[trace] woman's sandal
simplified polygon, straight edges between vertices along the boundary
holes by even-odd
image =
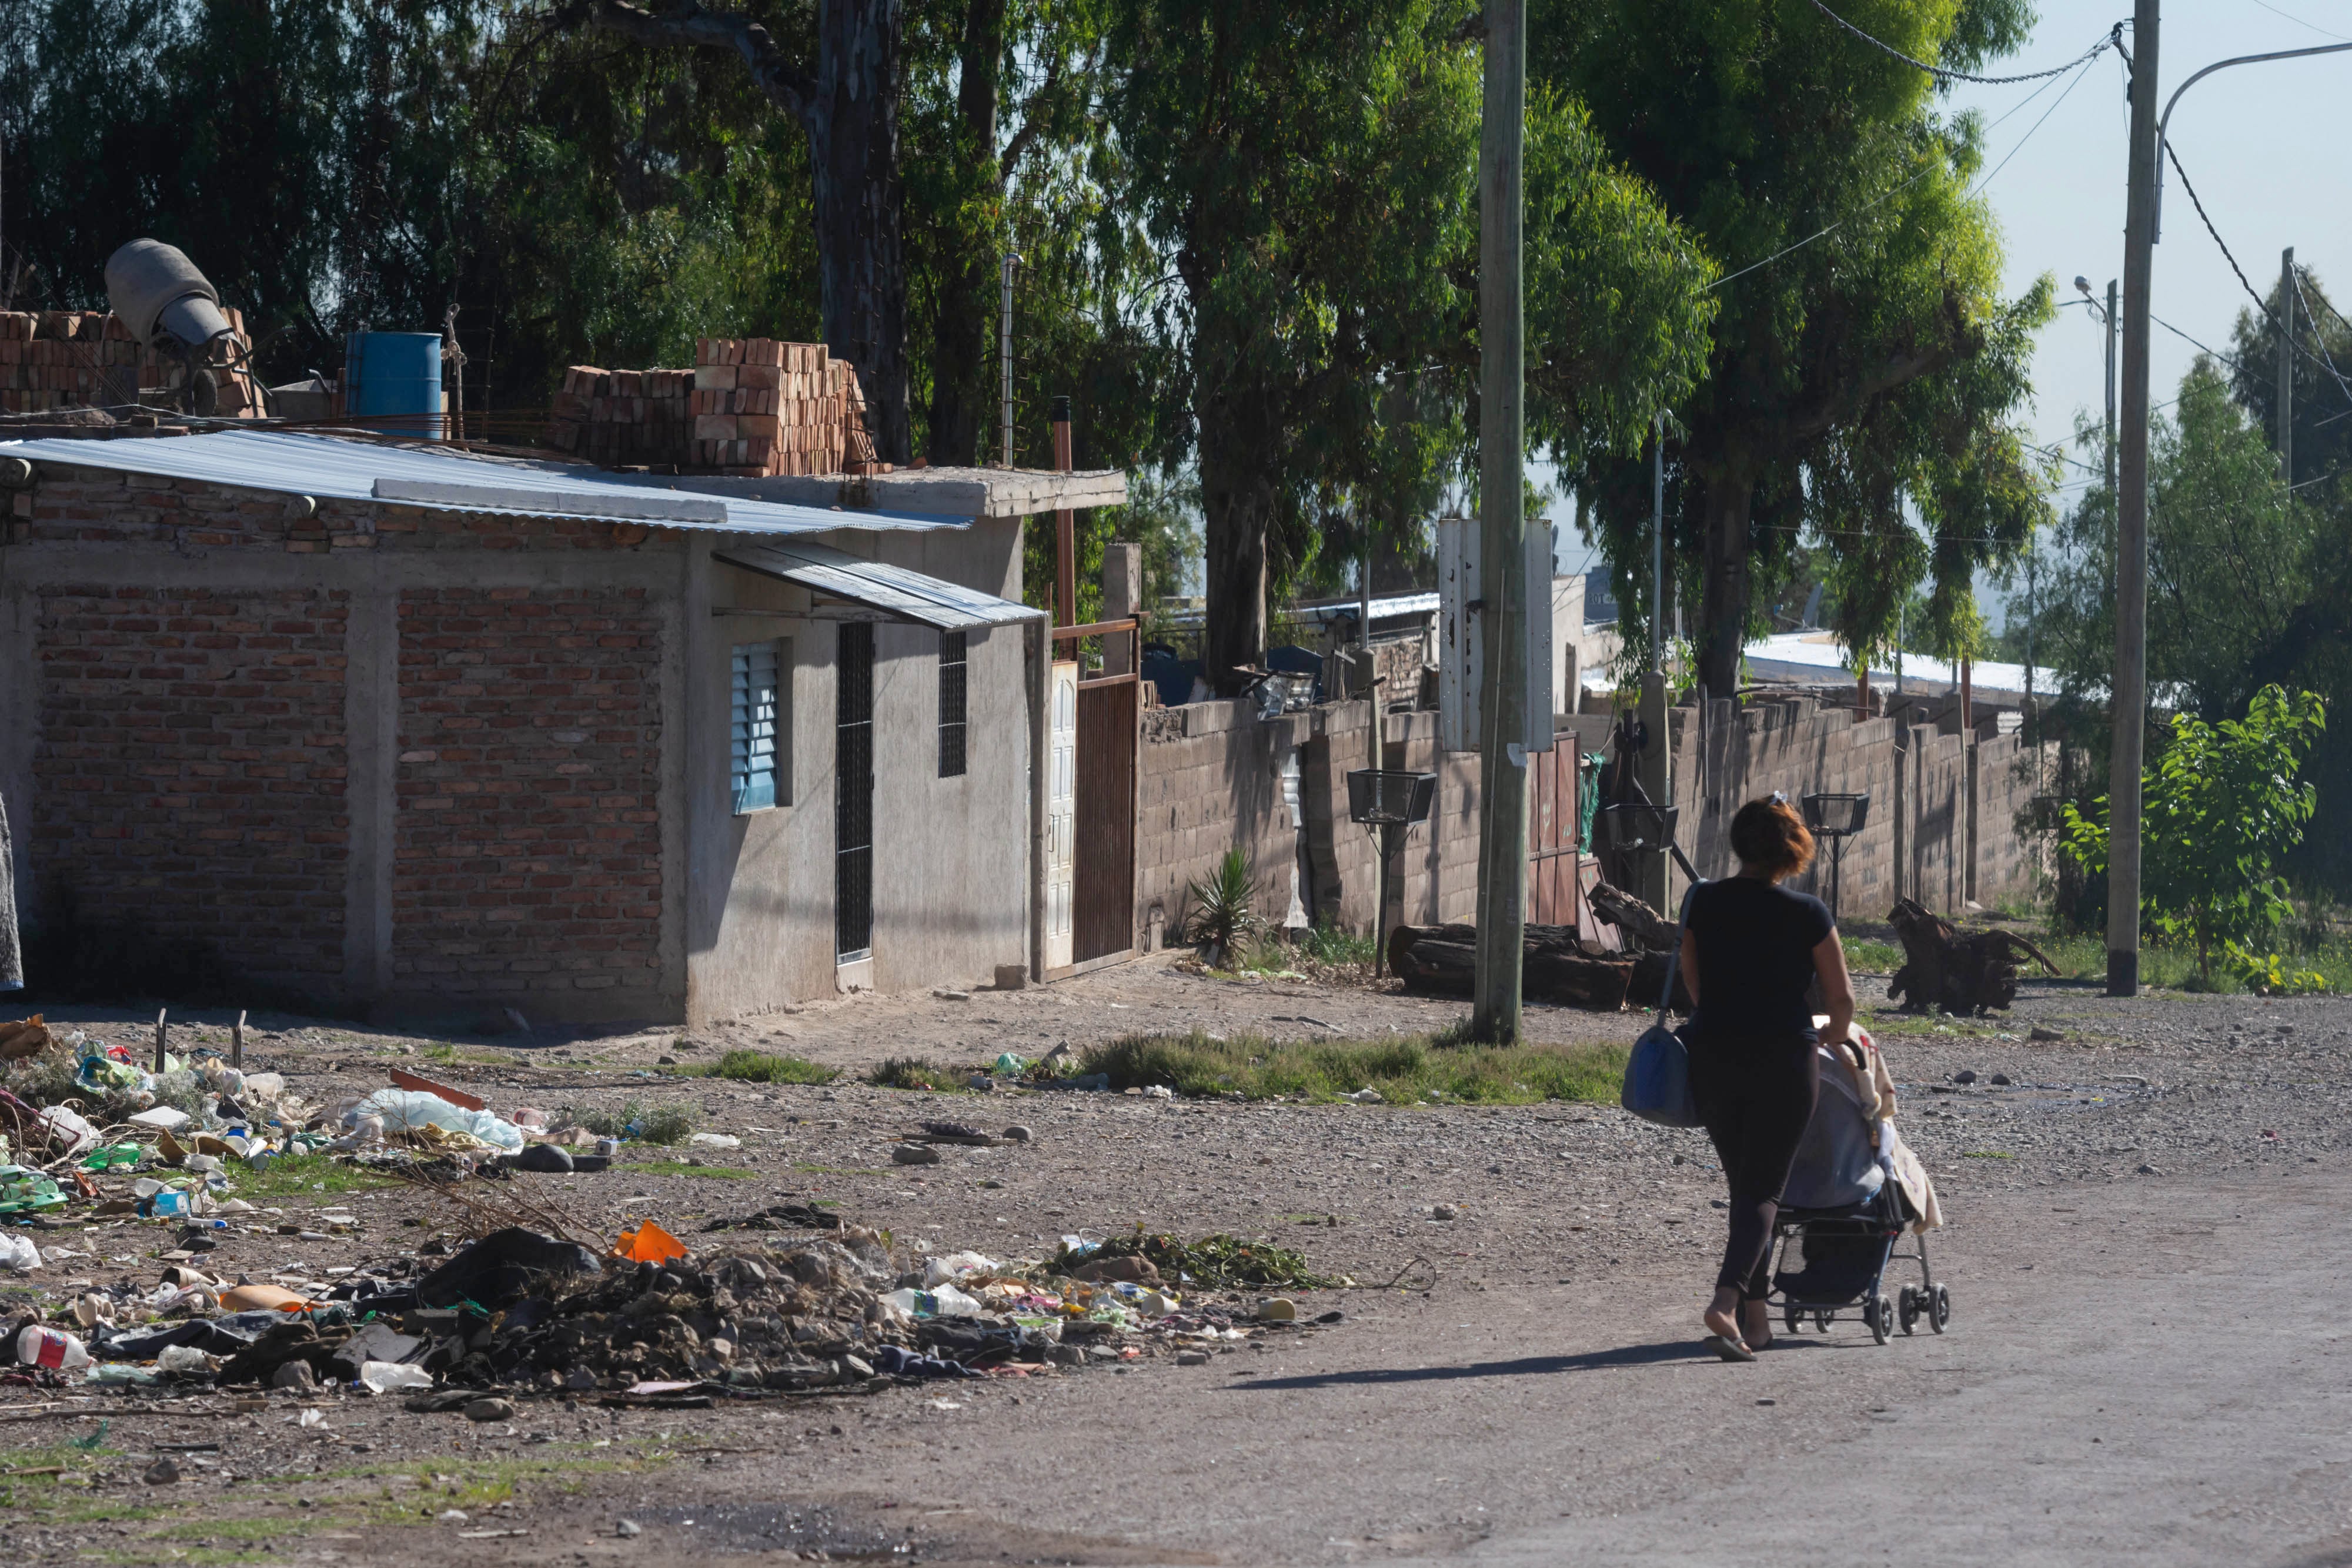
[[[1703,1338],[1702,1348],[1713,1352],[1724,1362],[1752,1362],[1756,1360],[1756,1354],[1740,1339],[1712,1333]]]

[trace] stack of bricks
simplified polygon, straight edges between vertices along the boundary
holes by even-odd
[[[549,439],[559,449],[604,465],[692,465],[690,403],[695,372],[677,370],[608,371],[590,366],[573,366],[567,370],[563,388],[555,397]]]
[[[121,319],[106,312],[45,311],[37,313],[0,312],[0,413],[42,413],[69,406],[119,407],[138,401],[139,391],[165,388],[181,368],[178,362],[132,340]],[[216,416],[257,418],[264,412],[257,384],[247,371],[232,367],[250,348],[238,310],[223,308],[234,333],[207,346],[204,361],[217,382]]]
[[[826,346],[757,339],[698,340],[694,399],[696,465],[746,475],[816,475],[887,471],[876,462],[862,390],[849,363],[830,358]]]
[[[831,358],[825,346],[756,339],[701,339],[694,371],[608,371],[590,366],[572,366],[554,402],[547,439],[553,447],[605,465],[657,465],[746,476],[887,474],[890,465],[877,462],[860,386],[849,362]]]

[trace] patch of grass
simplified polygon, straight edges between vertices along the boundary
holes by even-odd
[[[753,1170],[733,1167],[693,1165],[683,1161],[671,1160],[623,1164],[612,1167],[618,1170],[649,1175],[701,1177],[732,1180],[753,1180],[758,1174]]]
[[[1627,1051],[1618,1046],[1532,1046],[1507,1048],[1444,1045],[1426,1035],[1368,1041],[1278,1042],[1263,1036],[1243,1035],[1218,1041],[1197,1030],[1188,1035],[1139,1035],[1089,1048],[1083,1053],[1081,1071],[1107,1073],[1114,1089],[1165,1085],[1186,1096],[1328,1101],[1372,1088],[1389,1103],[1411,1103],[1426,1099],[1487,1103],[1534,1103],[1555,1100],[1603,1101],[1617,1097]]]
[[[1265,1243],[1245,1241],[1226,1233],[1213,1233],[1190,1244],[1172,1235],[1144,1233],[1139,1227],[1133,1236],[1111,1239],[1074,1257],[1065,1246],[1049,1263],[1049,1269],[1061,1273],[1096,1260],[1132,1256],[1149,1260],[1170,1284],[1211,1289],[1328,1289],[1343,1287],[1345,1280],[1318,1274],[1308,1267],[1302,1252]]]
[[[262,1542],[284,1536],[302,1534],[324,1521],[293,1517],[282,1518],[205,1519],[178,1523],[149,1533],[151,1539],[198,1540],[215,1539],[230,1541]]]
[[[924,1059],[912,1057],[893,1057],[886,1059],[868,1074],[867,1082],[878,1087],[917,1091],[944,1091],[961,1087],[961,1080],[970,1074],[941,1067]]]
[[[1964,1151],[1963,1157],[1976,1159],[2014,1160],[2017,1156],[2011,1152],[1989,1150]]]
[[[819,1085],[830,1084],[841,1075],[841,1070],[792,1056],[741,1050],[728,1051],[718,1064],[704,1071],[705,1075],[748,1082]]]
[[[567,1106],[565,1117],[601,1137],[626,1138],[656,1145],[671,1145],[685,1141],[698,1126],[701,1116],[693,1106],[675,1102],[656,1103],[632,1099],[614,1112]]]
[[[158,1507],[116,1503],[91,1503],[79,1507],[58,1510],[42,1510],[38,1511],[45,1523],[142,1522],[166,1517],[171,1511]]]
[[[1378,943],[1370,934],[1355,932],[1327,923],[1316,926],[1305,936],[1299,945],[1306,956],[1318,963],[1330,966],[1370,965],[1374,961]]]
[[[1895,944],[1863,939],[1845,942],[1843,946],[1849,967],[1856,971],[1890,974],[1903,966],[1906,958],[1902,948]]]
[[[232,1196],[258,1206],[288,1198],[302,1198],[328,1195],[363,1193],[395,1185],[394,1179],[347,1163],[333,1155],[314,1154],[275,1158],[265,1170],[256,1172],[234,1163],[226,1167]]]

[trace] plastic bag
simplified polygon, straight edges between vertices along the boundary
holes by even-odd
[[[43,1265],[37,1248],[29,1238],[0,1233],[0,1268],[14,1272],[26,1273],[40,1269]]]
[[[435,1383],[432,1375],[418,1366],[369,1360],[361,1368],[356,1381],[374,1394],[383,1394],[401,1390],[431,1388]]]
[[[467,1135],[508,1153],[519,1152],[526,1142],[521,1129],[487,1111],[467,1111],[433,1093],[389,1087],[370,1094],[354,1108],[353,1121],[380,1116],[387,1131],[406,1130],[429,1125]]]

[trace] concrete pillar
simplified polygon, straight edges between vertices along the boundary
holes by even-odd
[[[1102,570],[1102,621],[1112,622],[1132,618],[1140,611],[1141,583],[1141,545],[1130,542],[1115,542],[1105,545]],[[1134,639],[1122,635],[1104,638],[1104,675],[1115,675],[1133,673]]]

